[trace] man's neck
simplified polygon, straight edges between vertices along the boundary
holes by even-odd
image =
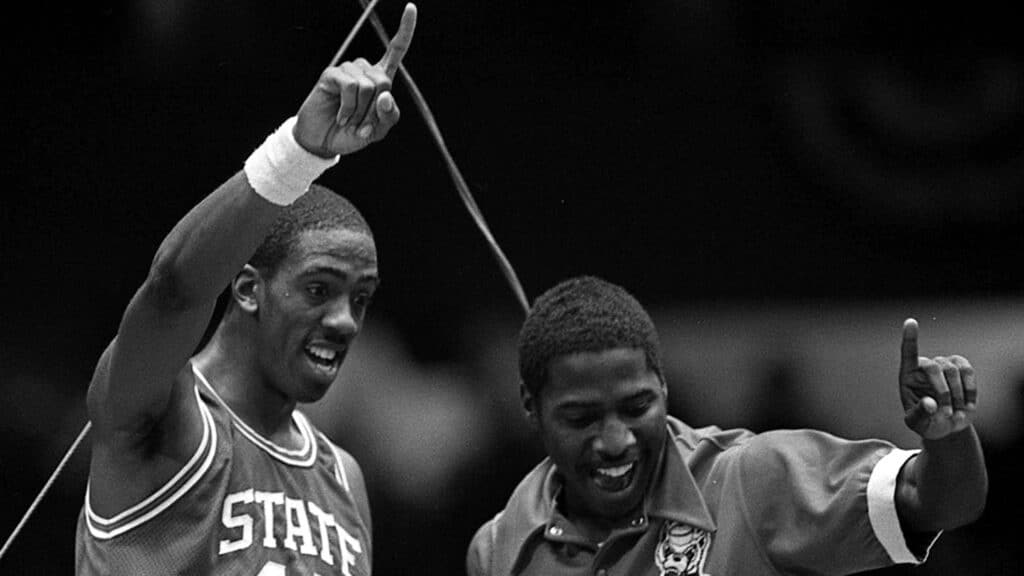
[[[258,369],[258,365],[245,348],[234,344],[218,330],[207,345],[192,360],[222,401],[243,421],[256,432],[279,446],[290,449],[300,447],[302,439],[299,431],[293,423],[292,416],[296,402],[285,396],[267,382],[264,376]]]

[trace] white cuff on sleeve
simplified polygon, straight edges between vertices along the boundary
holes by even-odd
[[[917,454],[920,450],[910,450],[894,449],[877,462],[871,473],[867,488],[868,510],[870,522],[875,535],[894,563],[906,563],[919,564],[925,561],[930,550],[938,535],[929,544],[923,556],[919,557],[911,551],[900,526],[895,504],[896,481],[901,468],[909,459]]]

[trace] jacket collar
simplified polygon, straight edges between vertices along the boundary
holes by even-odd
[[[687,464],[696,447],[699,437],[693,430],[677,419],[670,416],[668,424],[668,439],[660,472],[646,503],[646,513],[650,516],[654,516],[682,523],[711,532],[716,531],[716,526],[708,509],[703,496]]]

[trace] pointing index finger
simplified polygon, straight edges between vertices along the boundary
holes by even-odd
[[[417,13],[416,6],[412,3],[408,3],[405,7],[398,30],[391,40],[385,53],[378,64],[384,68],[388,76],[393,78],[412,41],[416,23]]]
[[[918,349],[918,323],[914,318],[909,318],[904,321],[903,328],[903,334],[901,346],[901,374],[917,368],[919,360]]]

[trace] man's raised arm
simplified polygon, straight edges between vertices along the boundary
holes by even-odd
[[[95,371],[88,395],[89,415],[100,435],[117,431],[142,436],[165,413],[171,400],[174,378],[189,359],[208,324],[218,296],[255,251],[282,208],[304,193],[320,174],[338,161],[338,156],[353,153],[385,137],[400,115],[391,92],[391,80],[410,44],[416,20],[415,6],[408,4],[400,28],[382,59],[375,65],[361,59],[326,68],[294,117],[290,118],[250,155],[243,169],[222,184],[183,217],[160,244],[147,277],[124,311],[117,335],[104,352]]]

